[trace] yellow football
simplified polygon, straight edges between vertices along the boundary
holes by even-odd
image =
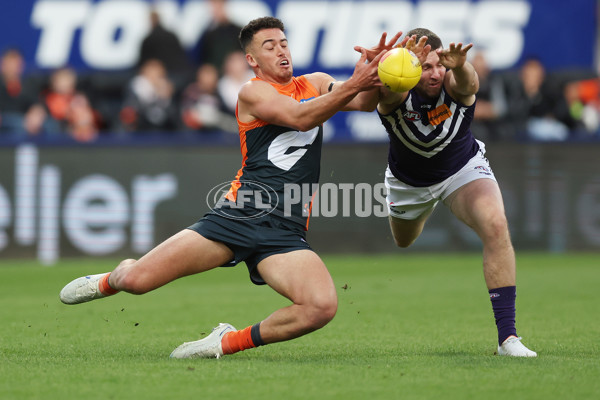
[[[404,48],[394,48],[386,53],[381,59],[378,66],[378,74],[381,81],[389,90],[396,92],[405,92],[413,88],[420,81],[422,70],[421,65],[414,53]]]

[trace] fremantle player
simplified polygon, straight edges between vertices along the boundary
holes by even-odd
[[[323,262],[306,242],[305,235],[310,205],[291,207],[292,216],[285,216],[285,184],[312,185],[318,182],[323,123],[340,110],[358,110],[366,107],[362,99],[372,100],[374,96],[366,96],[367,91],[381,85],[377,76],[377,66],[383,51],[367,64],[365,48],[348,81],[336,83],[332,91],[333,78],[325,73],[314,73],[294,78],[291,55],[282,22],[276,18],[266,17],[252,21],[240,31],[240,42],[256,77],[245,85],[239,93],[237,110],[242,156],[242,167],[218,207],[190,227],[171,237],[138,260],[124,260],[110,273],[77,278],[62,289],[60,296],[65,304],[78,304],[122,291],[137,294],[146,293],[183,276],[199,273],[221,266],[231,266],[245,260],[252,281],[257,284],[267,284],[291,301],[292,305],[279,309],[259,323],[237,330],[228,324],[220,324],[204,339],[182,344],[170,354],[175,358],[216,358],[261,345],[292,339],[323,327],[334,317],[337,309],[337,297],[332,278]],[[397,34],[390,46],[399,38]],[[203,317],[192,313],[197,318]]]
[[[376,111],[389,135],[390,145],[385,179],[390,226],[396,244],[403,248],[410,246],[420,235],[426,221],[440,200],[451,210],[454,215],[477,233],[483,244],[483,267],[486,284],[489,291],[498,331],[498,355],[533,357],[538,355],[524,346],[517,335],[515,325],[516,272],[514,251],[511,242],[501,192],[486,157],[484,144],[474,138],[470,130],[479,83],[477,75],[471,64],[466,61],[467,53],[472,46],[452,43],[445,50],[439,37],[427,29],[417,28],[407,34],[408,41],[401,42],[416,54],[422,65],[422,77],[414,89],[403,93],[395,93],[381,87]],[[368,53],[370,59],[381,50],[378,46]]]

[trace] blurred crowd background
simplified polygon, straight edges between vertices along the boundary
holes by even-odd
[[[93,142],[102,137],[123,137],[153,134],[200,136],[236,134],[235,108],[238,90],[253,75],[247,64],[237,38],[240,28],[227,14],[225,0],[210,0],[211,22],[193,50],[185,50],[177,36],[161,23],[161,16],[154,8],[148,15],[151,29],[140,45],[136,67],[123,71],[79,71],[67,65],[50,71],[27,71],[21,48],[6,46],[2,51],[0,63],[0,140],[20,140],[26,138],[38,138],[51,141],[68,138],[80,142]],[[555,70],[549,72],[539,58],[529,57],[510,70],[492,70],[483,52],[471,51],[470,59],[479,74],[480,86],[473,130],[478,138],[488,141],[508,141],[521,140],[544,141],[600,140],[600,80],[597,69]]]

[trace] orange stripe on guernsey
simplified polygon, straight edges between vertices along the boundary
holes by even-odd
[[[242,158],[242,167],[238,171],[234,180],[232,181],[231,186],[228,192],[224,197],[235,204],[237,197],[237,192],[241,185],[240,180],[243,174],[243,169],[246,165],[247,156],[246,137],[246,132],[240,129],[240,139]],[[236,107],[236,116],[237,114],[237,105]]]
[[[240,181],[242,177],[244,168],[246,165],[247,155],[246,136],[246,132],[252,129],[262,126],[267,125],[267,123],[261,120],[257,120],[247,123],[242,122],[237,118],[238,114],[237,104],[236,106],[236,118],[238,123],[240,140],[241,151],[242,155],[242,167],[238,171],[234,180],[232,181],[230,190],[228,192],[225,197],[230,201],[235,203],[237,198],[237,192],[241,185]]]
[[[304,228],[307,232],[308,230],[308,229],[310,221],[310,217],[312,214],[312,209],[314,202],[314,200],[317,194],[316,190],[311,197],[310,203],[305,205],[305,208],[307,205],[308,209],[306,223]]]
[[[268,124],[267,122],[257,119],[251,122],[247,123],[240,121],[238,117],[238,107],[236,103],[236,119],[238,124],[242,157],[242,166],[239,170],[234,180],[232,181],[231,186],[225,198],[232,202],[236,202],[238,189],[241,187],[241,181],[246,163],[247,158],[246,133],[251,130]],[[299,101],[303,99],[307,94],[317,98],[319,94],[303,75],[299,77],[293,77],[292,83],[284,85],[268,82],[280,93],[287,96],[292,96]],[[251,81],[261,80],[260,78],[254,77]],[[296,89],[299,85],[303,90],[297,91]]]

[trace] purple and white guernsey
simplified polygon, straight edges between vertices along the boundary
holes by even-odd
[[[394,111],[386,115],[378,113],[382,122],[388,133],[390,140],[388,163],[390,170],[397,179],[411,186],[420,187],[430,186],[446,179],[461,169],[479,150],[479,145],[469,129],[474,114],[475,104],[468,106],[455,102],[442,87],[441,95],[436,99],[423,98],[413,89],[409,93],[405,101]]]

